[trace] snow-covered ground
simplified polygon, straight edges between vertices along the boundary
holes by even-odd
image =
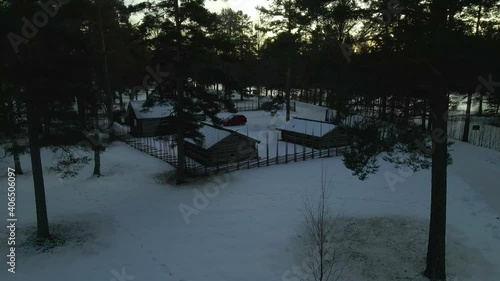
[[[93,165],[87,165],[76,178],[64,179],[47,169],[56,159],[54,153],[46,149],[42,150],[49,221],[54,235],[61,240],[68,239],[66,244],[44,252],[36,251],[31,242],[36,224],[36,217],[30,159],[24,154],[21,159],[26,175],[17,175],[17,223],[16,274],[7,272],[7,230],[0,232],[1,265],[0,280],[36,281],[232,281],[236,280],[297,281],[308,257],[301,250],[301,239],[304,235],[304,198],[317,198],[320,190],[322,170],[326,170],[333,186],[330,204],[333,216],[339,215],[333,240],[338,253],[338,268],[342,268],[339,281],[426,280],[419,275],[424,268],[430,201],[430,170],[412,174],[404,170],[399,171],[387,163],[382,163],[380,171],[365,181],[360,181],[345,168],[340,157],[320,159],[241,171],[194,181],[180,188],[169,184],[173,168],[164,162],[138,151],[123,143],[115,142],[102,154],[102,178],[91,177]],[[447,260],[450,279],[454,281],[500,281],[500,191],[498,183],[500,168],[500,152],[457,142],[452,147],[453,165],[448,168],[448,223]],[[247,126],[229,127],[260,140],[284,123],[284,112],[279,112],[273,119],[268,112],[243,112],[248,118]],[[291,116],[322,120],[326,111],[322,108],[298,105],[298,111]],[[0,207],[0,217],[7,219],[7,172],[0,174],[0,197],[5,207]],[[0,162],[0,170],[5,171],[13,165],[11,158],[2,158]]]
[[[97,280],[211,280],[215,281],[252,280],[294,280],[294,268],[303,264],[302,254],[298,252],[297,236],[302,235],[304,196],[317,196],[320,187],[321,169],[326,168],[334,186],[331,204],[333,213],[343,216],[336,236],[340,253],[347,265],[342,269],[341,280],[416,280],[424,266],[426,231],[430,202],[430,171],[422,171],[410,176],[404,174],[404,181],[395,183],[393,193],[383,174],[399,172],[387,164],[383,164],[380,172],[364,182],[359,181],[344,167],[340,157],[248,170],[192,183],[181,188],[169,185],[162,180],[165,174],[173,169],[166,164],[118,142],[113,144],[102,156],[103,178],[90,177],[92,165],[87,166],[75,179],[59,180],[57,174],[46,171],[45,178],[49,219],[54,228],[53,233],[63,237],[77,236],[77,240],[50,251],[38,253],[28,245],[18,244],[16,274],[8,273],[4,254],[0,260],[4,264],[0,280],[80,281]],[[500,169],[500,153],[458,142],[453,149],[455,164],[449,168],[448,222],[448,254],[449,274],[460,280],[500,280],[500,235],[498,173]],[[36,218],[29,158],[23,155],[22,163],[28,174],[17,177],[18,243],[35,227]],[[6,205],[6,176],[1,175],[1,196]],[[44,166],[50,165],[53,155],[49,150],[43,150]],[[3,230],[1,250],[5,253],[7,236]],[[0,169],[5,170],[12,163],[3,158]],[[117,278],[123,271],[134,279]],[[0,210],[0,217],[7,217],[6,206]],[[219,182],[218,191],[208,182]],[[182,214],[180,208],[185,212],[191,207],[192,215]]]

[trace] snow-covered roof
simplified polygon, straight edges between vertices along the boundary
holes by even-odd
[[[130,101],[130,104],[136,115],[137,119],[153,119],[167,117],[173,112],[173,106],[167,104],[163,105],[158,105],[151,107],[146,110],[142,107],[145,101]]]
[[[206,125],[205,125],[200,128],[199,132],[203,135],[205,136],[205,138],[202,147],[206,149],[210,148],[223,139],[227,137],[232,134],[232,132],[228,130],[220,129],[212,126]],[[187,141],[192,143],[196,143],[193,140],[189,139],[184,139]]]
[[[202,147],[208,149],[232,134],[236,134],[240,135],[245,138],[252,140],[260,144],[260,141],[254,139],[242,134],[235,131],[230,130],[213,126],[209,124],[203,123],[203,125],[198,132],[205,136],[204,141]],[[191,143],[195,144],[195,142],[191,139],[186,138],[185,140]]]
[[[305,134],[313,136],[321,137],[333,130],[336,126],[335,125],[319,121],[305,119],[295,118],[290,120],[279,129],[280,130],[288,131]]]

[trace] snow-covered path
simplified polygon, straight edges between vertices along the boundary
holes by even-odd
[[[452,148],[454,150],[453,157],[454,164],[449,167],[449,173],[453,174],[474,188],[496,213],[500,216],[500,153],[489,149],[479,147],[465,143],[456,141]]]

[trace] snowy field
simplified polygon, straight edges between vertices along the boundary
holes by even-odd
[[[334,268],[341,281],[427,280],[419,275],[424,268],[430,207],[430,170],[413,174],[397,170],[387,163],[382,163],[380,171],[362,183],[342,164],[342,156],[240,171],[211,178],[198,179],[180,188],[170,185],[173,168],[161,160],[151,157],[120,142],[115,142],[101,155],[103,178],[92,177],[93,163],[86,166],[76,178],[64,179],[48,169],[58,157],[46,148],[42,152],[49,219],[52,233],[62,245],[42,252],[33,245],[36,221],[30,159],[26,154],[21,159],[26,175],[17,175],[17,262],[15,274],[7,272],[6,254],[0,258],[3,268],[0,272],[0,280],[27,281],[230,281],[238,280],[289,281],[302,280],[308,255],[303,250],[305,198],[317,199],[320,190],[322,169],[326,169],[333,188],[329,204],[333,216],[337,216],[332,242],[337,253],[337,262]],[[448,222],[447,253],[448,273],[451,281],[500,281],[500,191],[498,183],[500,168],[500,152],[457,142],[451,147],[454,163],[448,170]],[[270,158],[276,152],[277,128],[284,124],[285,112],[281,111],[274,117],[263,111],[243,112],[249,118],[246,126],[227,127],[262,141],[259,150],[260,157],[265,157],[266,134],[270,134]],[[297,102],[297,112],[292,112],[292,116],[321,120],[326,116],[323,108]],[[0,173],[0,198],[6,207],[0,209],[0,217],[7,218],[7,177]],[[7,230],[0,232],[0,251],[6,253]],[[0,169],[4,171],[13,166],[12,159],[3,157],[0,161]],[[387,175],[400,175],[397,182],[388,183]],[[285,152],[285,143],[279,142],[279,155]],[[293,146],[289,145],[289,153],[293,153]],[[221,118],[231,114],[222,112]]]
[[[76,178],[64,180],[46,169],[45,178],[49,219],[53,234],[60,239],[68,239],[66,245],[40,253],[27,242],[32,237],[36,221],[33,189],[29,157],[23,155],[22,163],[28,174],[17,176],[17,193],[18,237],[16,274],[7,273],[5,253],[0,259],[3,265],[0,280],[39,281],[87,281],[91,280],[116,281],[126,280],[171,281],[298,280],[305,258],[299,246],[304,224],[303,209],[305,196],[315,198],[320,188],[321,169],[325,167],[334,187],[330,204],[333,214],[340,216],[334,240],[339,254],[340,280],[425,280],[418,275],[424,266],[430,199],[430,171],[423,171],[412,175],[404,174],[404,181],[390,187],[384,176],[386,172],[399,173],[388,164],[383,164],[379,173],[364,182],[357,180],[343,165],[340,157],[242,171],[177,188],[166,183],[164,177],[173,170],[166,163],[146,155],[118,141],[102,155],[103,178],[91,177],[92,165],[87,166]],[[448,271],[453,280],[500,281],[500,207],[498,181],[500,166],[500,153],[458,142],[453,147],[454,165],[449,168],[448,223]],[[6,203],[6,174],[0,176],[2,202]],[[53,161],[53,152],[43,150],[43,162],[46,167]],[[6,232],[2,230],[0,250],[6,252]],[[182,215],[179,206],[197,211],[189,216]],[[206,185],[211,181],[220,183],[219,193]],[[11,159],[1,159],[0,168],[5,171]],[[7,206],[0,208],[0,217],[7,218]]]

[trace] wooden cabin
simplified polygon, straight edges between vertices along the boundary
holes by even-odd
[[[345,146],[349,144],[349,140],[347,132],[343,129],[331,123],[320,121],[301,118],[294,118],[290,120],[279,129],[281,132],[281,140],[286,142],[293,143],[316,149],[321,149]]]
[[[173,111],[173,107],[170,105],[159,105],[146,109],[143,108],[144,101],[130,101],[127,110],[127,122],[130,127],[130,133],[136,137],[147,137],[167,135],[175,133],[170,129],[169,131],[168,121]]]
[[[213,126],[209,124],[203,123],[203,128],[202,126],[199,132],[205,136],[203,143],[200,145],[189,139],[185,139],[186,156],[207,167],[230,163],[235,163],[241,161],[252,159],[258,159],[258,151],[257,144],[261,142],[259,141],[234,131]]]
[[[144,101],[130,101],[127,110],[126,116],[127,122],[130,127],[130,133],[136,137],[148,137],[170,135],[175,134],[176,132],[175,128],[169,125],[169,121],[172,117],[174,113],[173,105],[167,105],[169,104],[152,106],[147,109],[143,108]],[[197,115],[202,122],[207,117],[202,113],[198,113]]]

